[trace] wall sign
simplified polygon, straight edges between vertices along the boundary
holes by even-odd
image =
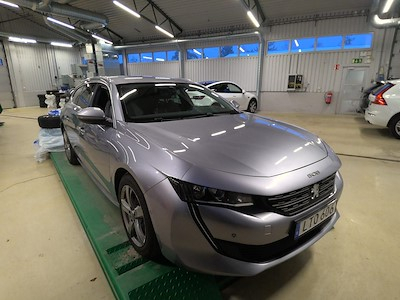
[[[363,59],[361,58],[353,58],[352,61],[353,64],[361,64],[363,61]]]

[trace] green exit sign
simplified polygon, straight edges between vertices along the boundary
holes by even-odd
[[[361,59],[363,58],[353,58],[352,61],[353,64],[361,64],[363,60]]]

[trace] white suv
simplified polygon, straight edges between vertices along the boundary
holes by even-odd
[[[388,127],[390,131],[394,137],[400,139],[400,79],[389,81],[379,89],[373,93],[369,94],[369,105],[365,112],[365,120],[372,124],[381,126]]]

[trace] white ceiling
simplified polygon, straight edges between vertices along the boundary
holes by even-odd
[[[193,37],[234,33],[255,30],[246,13],[245,8],[241,0],[204,0],[200,1],[190,0],[152,0],[160,9],[182,29],[181,33],[174,27],[175,37]],[[333,15],[362,14],[366,15],[372,4],[372,0],[268,0],[258,0],[266,19],[263,26],[288,22],[299,21],[305,16],[312,19],[314,16],[329,17]],[[113,4],[111,0],[80,0],[76,1],[58,0],[56,2],[102,14],[108,18],[108,24],[106,28],[94,30],[101,35],[117,44],[124,44],[145,42],[159,40],[168,40],[168,38],[154,28],[152,24],[143,18],[139,19],[133,17]],[[71,38],[61,34],[47,26],[43,20],[43,14],[26,8],[14,9],[0,4],[0,31],[4,35],[10,33],[42,39],[55,39],[69,41]],[[152,19],[152,11],[150,7],[145,8],[148,2],[144,0],[118,0],[122,3],[134,9],[136,5],[138,11],[142,10],[141,15]],[[54,17],[65,22],[75,24],[77,20],[54,16]],[[161,26],[168,30],[172,31],[167,22]],[[158,23],[162,22],[164,18],[158,15]]]

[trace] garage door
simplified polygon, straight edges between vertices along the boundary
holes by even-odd
[[[1,41],[0,43],[0,102],[3,108],[13,108],[14,106],[14,101],[9,75],[8,68],[3,45]]]
[[[397,27],[396,29],[394,41],[392,54],[390,62],[389,74],[388,78],[400,78],[400,31]]]

